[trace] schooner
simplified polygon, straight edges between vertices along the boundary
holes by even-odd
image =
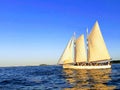
[[[92,30],[88,36],[87,34],[87,49],[86,51],[86,46],[84,40],[84,36],[83,34],[76,39],[75,37],[75,33],[69,41],[58,63],[58,64],[62,64],[63,66],[63,68],[81,69],[98,69],[111,68],[110,61],[111,58],[109,54],[106,46],[101,32],[99,26],[98,22],[96,20],[96,22],[93,27]],[[88,29],[87,32],[88,34]]]

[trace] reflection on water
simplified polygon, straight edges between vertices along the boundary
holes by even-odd
[[[114,86],[107,85],[107,81],[108,83],[111,79],[109,75],[110,75],[111,71],[111,69],[91,70],[75,70],[67,69],[65,70],[64,68],[63,72],[65,73],[65,77],[67,82],[68,83],[72,85],[72,88],[65,88],[65,90],[75,90],[82,89],[86,90],[91,89],[96,89],[109,90],[117,88]]]

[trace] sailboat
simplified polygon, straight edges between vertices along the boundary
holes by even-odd
[[[111,66],[110,62],[111,58],[109,54],[103,38],[98,22],[96,20],[96,22],[93,27],[89,35],[88,34],[88,29],[87,32],[87,45],[85,45],[84,39],[84,35],[82,35],[84,34],[80,35],[76,40],[75,33],[69,41],[65,49],[58,62],[58,64],[62,64],[63,68],[74,69],[102,69],[111,68]]]

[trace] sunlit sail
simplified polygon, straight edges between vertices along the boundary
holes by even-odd
[[[63,53],[63,55],[61,57],[59,62],[57,63],[61,64],[74,63],[74,37],[72,37],[69,41],[67,46]]]
[[[75,56],[76,54],[75,61],[76,62],[86,62],[87,61],[86,52],[84,40],[84,35],[81,35],[76,41],[76,47],[75,52],[76,50]]]
[[[90,62],[95,61],[106,60],[110,60],[110,56],[107,49],[104,41],[99,27],[98,22],[96,22],[91,32],[88,37],[88,61]]]

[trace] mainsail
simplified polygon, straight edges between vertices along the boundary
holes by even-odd
[[[88,37],[88,61],[90,62],[94,61],[109,60],[110,58],[110,56],[107,49],[104,41],[99,27],[98,22],[96,22],[91,32]]]
[[[75,59],[75,62],[86,62],[87,60],[86,52],[85,47],[84,39],[84,35],[81,35],[76,41],[76,47],[75,52],[76,50],[75,57],[76,55]]]
[[[68,43],[68,44],[63,53],[61,57],[59,62],[57,63],[61,64],[74,63],[74,39],[76,38],[72,37]]]

